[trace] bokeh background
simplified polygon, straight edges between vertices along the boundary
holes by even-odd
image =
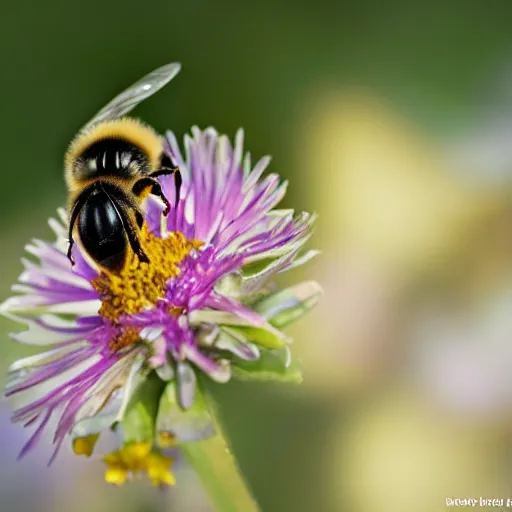
[[[512,3],[504,1],[417,2],[264,0],[258,2],[130,0],[75,2],[51,0],[5,3],[0,21],[1,175],[0,198],[1,294],[4,298],[21,269],[19,259],[29,238],[51,236],[46,220],[65,199],[61,157],[70,138],[91,115],[119,91],[155,67],[178,59],[184,70],[173,83],[139,107],[135,113],[160,130],[172,128],[180,137],[195,124],[233,135],[240,125],[246,129],[246,144],[254,158],[273,154],[271,169],[292,182],[284,206],[318,211],[320,218],[313,242],[324,254],[288,279],[315,278],[326,287],[319,308],[291,330],[305,370],[305,383],[300,388],[242,384],[214,386],[238,461],[264,512],[432,512],[445,510],[446,497],[512,497],[512,31]],[[194,472],[178,463],[178,487],[166,493],[142,483],[115,490],[103,482],[101,462],[86,462],[65,451],[49,470],[44,448],[18,463],[15,457],[29,433],[9,423],[9,409],[0,403],[0,511],[211,511]],[[1,319],[0,370],[28,351],[6,337],[16,325]]]

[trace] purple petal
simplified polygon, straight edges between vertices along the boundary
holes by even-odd
[[[227,382],[231,376],[231,372],[229,366],[225,363],[220,362],[218,363],[214,361],[199,351],[197,347],[186,345],[183,350],[186,357],[191,362],[208,375],[211,379],[221,383]]]

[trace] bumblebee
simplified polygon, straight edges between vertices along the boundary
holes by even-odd
[[[130,247],[142,263],[149,261],[139,241],[138,233],[145,221],[140,207],[142,200],[149,194],[159,197],[165,205],[164,216],[169,213],[171,205],[164,194],[157,178],[163,175],[175,174],[175,203],[179,200],[181,177],[178,169],[164,152],[163,139],[152,128],[133,118],[123,117],[138,104],[168,83],[180,70],[180,64],[172,63],[157,69],[134,84],[116,97],[93,117],[72,141],[65,156],[65,178],[69,193],[69,236],[68,257],[73,265],[72,248],[76,237],[81,246],[93,261],[103,268],[116,273],[122,267]]]

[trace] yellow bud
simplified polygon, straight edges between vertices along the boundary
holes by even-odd
[[[128,471],[120,466],[109,466],[105,473],[105,482],[118,486],[123,485],[126,481],[128,477]]]
[[[84,455],[89,458],[93,452],[94,447],[99,437],[99,434],[93,434],[91,435],[77,438],[73,440],[73,450],[76,455]]]

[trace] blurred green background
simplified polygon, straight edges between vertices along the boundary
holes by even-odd
[[[45,2],[10,2],[3,6],[0,24],[2,181],[0,192],[2,267],[0,289],[4,298],[19,272],[23,246],[32,237],[49,238],[46,220],[66,200],[61,161],[67,144],[84,122],[116,94],[150,70],[170,61],[182,61],[183,71],[175,81],[134,112],[161,131],[171,128],[180,138],[193,125],[214,127],[232,136],[240,125],[246,130],[246,146],[255,159],[272,154],[271,170],[292,181],[284,206],[319,211],[320,219],[312,244],[324,251],[317,261],[287,279],[316,278],[327,290],[317,310],[293,329],[296,353],[303,359],[306,381],[300,389],[234,383],[214,387],[241,467],[263,511],[431,512],[445,509],[445,497],[512,497],[512,208],[512,150],[512,102],[508,94],[512,65],[511,3],[506,1],[424,2],[233,1],[90,1],[86,3],[49,0]],[[1,511],[211,511],[197,479],[183,464],[178,467],[178,487],[165,494],[141,483],[115,490],[102,481],[102,462],[85,462],[65,452],[49,470],[44,449],[17,463],[16,455],[29,433],[9,424],[7,404],[0,404],[1,453],[0,506]],[[2,370],[27,351],[6,336],[16,326],[2,319]]]

